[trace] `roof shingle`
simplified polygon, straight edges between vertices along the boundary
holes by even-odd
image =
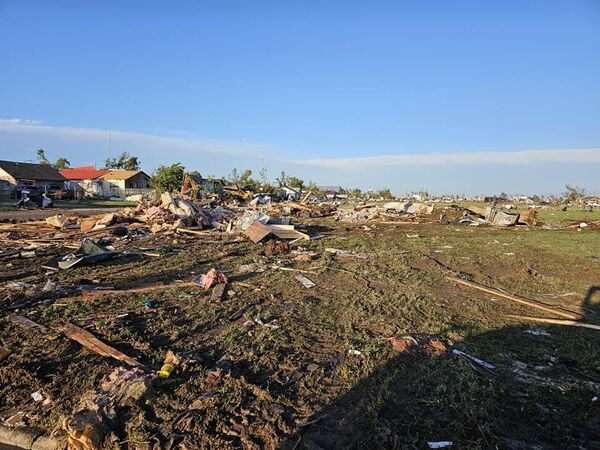
[[[23,179],[29,180],[50,181],[59,181],[64,182],[65,178],[55,169],[49,165],[45,164],[26,163],[0,160],[0,168],[2,169],[14,178],[18,180]]]
[[[97,169],[93,166],[81,166],[83,167],[70,168],[61,170],[59,173],[69,180],[88,180],[95,179],[101,177],[110,171],[106,169]]]

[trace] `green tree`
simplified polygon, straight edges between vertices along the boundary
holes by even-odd
[[[42,164],[47,165],[51,165],[50,161],[46,157],[44,149],[40,148],[36,150],[36,152],[37,158],[39,163]]]
[[[376,196],[384,199],[385,200],[389,200],[393,199],[393,196],[389,188],[383,188],[378,191],[377,190]]]
[[[184,175],[184,168],[180,163],[176,163],[169,166],[160,165],[153,173],[151,180],[151,184],[159,193],[168,192],[173,192],[179,190],[182,184]]]
[[[239,183],[243,185],[250,184],[256,184],[256,182],[251,178],[252,176],[252,170],[247,169],[243,172],[242,173],[239,180]]]
[[[263,167],[260,172],[260,177],[261,185],[263,189],[268,189],[268,188],[270,185],[268,179],[268,174],[267,169]]]
[[[565,185],[566,190],[564,194],[568,201],[573,202],[578,202],[587,195],[587,190],[582,187],[571,185]]]
[[[349,191],[349,195],[354,198],[358,198],[359,199],[364,197],[364,195],[360,188],[354,188],[350,190]]]
[[[55,163],[51,163],[47,158],[43,149],[39,147],[36,151],[37,158],[39,163],[42,164],[51,166],[56,169],[59,170],[67,168],[70,166],[70,162],[66,158],[62,157],[57,159]]]
[[[293,188],[297,188],[301,189],[303,187],[304,183],[304,181],[298,177],[290,176],[288,179],[289,186]]]
[[[276,179],[280,187],[286,187],[300,189],[305,185],[303,180],[297,177],[291,176],[282,171],[281,176]]]
[[[312,192],[314,195],[319,196],[324,196],[325,194],[317,185],[314,181],[309,181],[306,190]]]
[[[65,169],[70,167],[70,162],[66,158],[62,157],[58,159],[57,159],[53,166],[55,169],[60,170]]]
[[[228,182],[232,184],[237,184],[241,186],[253,186],[257,188],[262,184],[260,182],[252,178],[252,174],[253,174],[252,170],[248,169],[240,172],[237,168],[233,168],[228,178]]]
[[[134,170],[140,170],[140,163],[138,157],[132,156],[127,152],[122,152],[118,159],[116,158],[107,158],[105,162],[105,169],[111,169]]]

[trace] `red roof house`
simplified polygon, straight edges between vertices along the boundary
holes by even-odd
[[[93,180],[101,177],[110,171],[106,169],[97,169],[93,166],[81,166],[83,167],[69,168],[60,170],[61,175],[68,180],[76,181],[85,180]]]
[[[84,166],[80,167],[63,169],[59,173],[68,180],[66,184],[69,190],[84,196],[95,197],[102,195],[103,180],[101,177],[111,171],[104,169],[97,169],[93,166]]]

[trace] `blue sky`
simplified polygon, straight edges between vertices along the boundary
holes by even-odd
[[[259,169],[264,165],[274,178],[281,169],[317,183],[375,188],[388,186],[398,193],[424,188],[440,193],[559,193],[567,182],[600,192],[600,1],[462,1],[366,2],[317,1],[295,2],[257,1],[183,2],[44,2],[0,0],[0,54],[4,69],[0,71],[0,159],[34,160],[36,148],[43,147],[52,159],[65,155],[73,165],[101,164],[109,154],[108,131],[112,130],[112,155],[125,150],[138,155],[148,173],[159,164],[178,161],[205,174],[228,174],[232,167]]]

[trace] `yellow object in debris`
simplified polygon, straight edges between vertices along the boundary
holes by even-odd
[[[168,378],[174,369],[175,368],[173,365],[169,364],[164,364],[158,374],[160,378]]]
[[[159,377],[165,379],[169,377],[174,370],[180,363],[180,359],[170,350],[169,350],[164,361],[163,365],[158,374]]]

